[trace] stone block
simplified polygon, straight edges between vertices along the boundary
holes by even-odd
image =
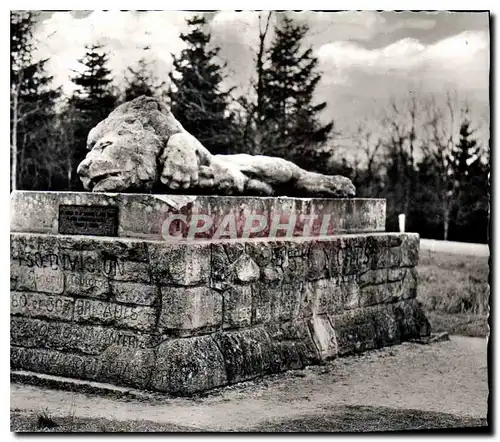
[[[309,283],[309,288],[313,293],[313,315],[332,314],[337,314],[342,312],[344,307],[344,300],[343,287],[338,277],[329,279],[324,279],[313,281]]]
[[[41,293],[23,292],[17,292],[11,291],[11,315],[18,315],[36,318],[44,318],[57,320],[70,321],[73,319],[74,299],[69,297],[59,296],[49,296]]]
[[[259,280],[260,276],[260,269],[253,259],[246,255],[242,255],[234,264],[234,269],[236,281],[242,283],[250,283]]]
[[[389,305],[382,305],[370,308],[371,312],[372,310],[375,332],[375,347],[379,348],[401,342],[401,336],[398,324],[395,317],[393,305],[387,304]]]
[[[308,261],[307,274],[307,280],[313,280],[322,279],[328,277],[329,275],[327,264],[328,262],[326,253],[321,242],[313,242],[309,249]]]
[[[401,237],[401,250],[402,254],[401,259],[401,266],[408,267],[417,267],[419,259],[420,239],[419,235],[415,233],[407,233]]]
[[[284,281],[281,286],[281,292],[276,304],[274,317],[280,321],[289,321],[295,318],[300,318],[301,294],[303,290],[304,282],[300,281],[292,281],[290,282]]]
[[[358,275],[347,275],[339,278],[338,283],[341,287],[343,298],[343,306],[345,310],[349,309],[356,308],[360,306],[360,299],[361,295],[360,288],[360,284]]]
[[[157,309],[145,306],[134,306],[90,299],[76,299],[74,309],[74,320],[77,322],[110,325],[120,328],[126,328],[144,331],[152,331],[156,324]]]
[[[157,356],[150,383],[152,389],[173,394],[187,395],[215,388],[227,384],[228,381],[223,357],[212,336],[201,336],[168,340],[159,345],[156,352]]]
[[[252,287],[249,285],[235,285],[223,292],[223,328],[234,328],[247,327],[251,325],[252,313]]]
[[[280,267],[275,266],[271,265],[269,265],[261,269],[261,280],[264,282],[269,282],[273,283],[278,282],[278,283],[282,281],[284,277],[283,276],[283,269]]]
[[[35,277],[34,268],[28,268],[20,266],[18,263],[11,260],[10,273],[10,286],[11,290],[28,291],[36,291],[36,282]]]
[[[112,281],[110,285],[110,290],[115,300],[116,301],[121,303],[151,306],[157,303],[159,299],[159,289],[154,285],[141,283],[131,282]]]
[[[132,387],[142,389],[149,389],[150,385],[151,376],[155,366],[156,356],[153,349],[128,349],[124,351],[123,347],[112,345],[105,350],[99,357],[99,375],[103,381]]]
[[[253,262],[254,260],[260,268],[264,268],[268,266],[277,266],[277,263],[273,259],[273,243],[269,241],[254,241],[250,242],[245,242],[245,253],[252,258]]]
[[[311,364],[318,363],[320,360],[318,349],[314,341],[308,326],[308,321],[299,319],[286,322],[274,323],[269,323],[264,326],[270,338],[276,358],[272,359],[272,372],[278,372],[290,369],[298,369]]]
[[[282,294],[282,284],[278,282],[269,283],[257,282],[252,285],[252,325],[260,324],[278,320],[280,310],[280,305],[279,305]]]
[[[277,363],[275,354],[273,354],[271,341],[269,335],[263,327],[259,326],[248,329],[219,332],[213,335],[214,340],[222,354],[226,369],[228,383],[233,383],[245,381],[270,372],[272,365]]]
[[[96,275],[80,272],[65,272],[64,276],[65,280],[65,289],[64,291],[66,295],[100,299],[108,299],[110,292],[110,281],[106,276],[100,275]]]
[[[200,284],[207,283],[210,276],[210,244],[197,244],[192,242],[185,244],[161,243],[149,245],[150,253],[150,258],[153,280],[160,284],[165,285],[191,286]]]
[[[118,269],[109,276],[113,280],[127,282],[133,282],[150,283],[152,279],[151,270],[149,264],[147,263],[131,261],[122,261],[117,268]]]
[[[417,282],[415,269],[399,268],[397,269],[385,269],[386,281],[376,284],[363,286],[360,290],[360,307],[366,306],[391,303],[403,299],[412,298],[416,297]],[[396,278],[403,278],[401,279],[394,279]]]
[[[336,334],[338,353],[339,356],[362,352],[376,347],[376,339],[377,333],[371,308],[359,308],[355,309],[347,310],[343,313],[339,315],[332,315],[330,319]]]
[[[125,353],[132,349],[147,348],[151,344],[149,336],[132,332],[96,325],[87,325],[63,322],[58,322],[20,317],[11,317],[11,344],[27,347],[46,348],[64,351],[71,351],[93,355],[98,355],[112,345],[121,347]]]
[[[202,332],[209,332],[221,326],[222,322],[222,310],[223,306],[222,295],[216,291],[206,287],[188,287],[184,288],[163,286],[161,289],[162,300],[161,301],[161,311],[159,321],[159,327],[160,331],[174,331],[181,336],[188,336]]]
[[[19,369],[60,376],[72,378],[77,374],[78,378],[97,381],[102,381],[99,370],[99,357],[38,348],[29,348],[19,347],[11,345],[11,369]]]
[[[282,279],[285,284],[291,285],[299,283],[303,283],[306,279],[308,271],[308,263],[307,256],[289,256],[288,259],[287,264],[283,266],[278,268],[282,269]]]
[[[337,356],[338,350],[336,333],[327,315],[322,315],[318,316],[313,316],[308,323],[312,338],[318,350],[318,353],[320,360],[328,360]]]
[[[422,336],[429,336],[431,332],[431,327],[429,322],[424,313],[422,308],[416,299],[406,299],[394,304],[393,308],[394,308],[395,319],[398,325],[400,337],[402,341],[421,337]]]

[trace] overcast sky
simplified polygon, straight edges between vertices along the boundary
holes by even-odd
[[[473,104],[475,114],[483,118],[488,114],[489,79],[489,26],[487,13],[452,13],[444,12],[428,13],[363,11],[359,12],[288,13],[294,18],[309,25],[310,31],[303,45],[312,47],[320,61],[322,80],[317,90],[317,98],[328,102],[324,115],[325,119],[335,119],[340,128],[352,124],[385,106],[389,96],[403,96],[411,89],[439,94],[452,88]],[[98,41],[105,44],[110,54],[110,65],[119,84],[126,67],[144,55],[142,48],[146,45],[150,46],[149,57],[156,59],[156,73],[166,79],[172,65],[171,53],[178,54],[184,46],[178,35],[186,30],[185,19],[190,13],[169,11],[151,12],[129,12],[76,11],[72,12],[43,12],[35,36],[39,41],[38,56],[50,58],[48,67],[57,85],[62,85],[68,93],[72,90],[69,80],[71,69],[80,70],[77,59],[83,55],[85,44]],[[258,12],[219,12],[206,14],[209,21],[213,43],[221,48],[220,56],[227,62],[228,86],[237,86],[241,92],[247,91],[254,71],[252,58],[255,51],[258,32]]]

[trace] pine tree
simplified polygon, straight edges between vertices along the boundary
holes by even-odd
[[[485,242],[487,230],[488,191],[487,176],[489,171],[487,165],[482,162],[480,157],[481,149],[477,141],[474,137],[475,133],[467,116],[462,122],[460,128],[460,137],[452,152],[453,168],[453,188],[454,202],[452,220],[453,233],[459,234],[465,229],[475,236],[477,241]]]
[[[256,122],[257,131],[262,134],[262,153],[269,155],[277,155],[291,160],[304,167],[318,169],[331,153],[323,150],[333,129],[333,122],[323,125],[319,119],[319,114],[326,106],[325,102],[313,104],[313,94],[322,76],[316,70],[319,60],[314,56],[311,48],[302,51],[302,41],[309,30],[306,25],[296,25],[291,19],[284,17],[280,25],[276,26],[271,47],[267,50],[265,64],[262,70],[261,87],[261,115],[257,115]]]
[[[166,85],[166,81],[161,81],[156,78],[151,67],[152,63],[147,61],[144,57],[139,59],[135,67],[128,67],[126,75],[126,84],[124,92],[124,101],[129,101],[142,95],[161,97],[163,96],[163,90]],[[144,50],[148,50],[147,46]]]
[[[206,20],[202,17],[197,17],[187,20],[189,32],[180,36],[187,46],[182,52],[180,57],[174,57],[174,72],[169,74],[171,81],[171,86],[168,94],[171,101],[171,109],[173,113],[187,131],[194,135],[212,154],[232,153],[235,137],[235,117],[228,106],[231,101],[231,91],[222,91],[222,84],[224,77],[222,71],[223,67],[216,62],[215,58],[219,52],[219,48],[208,49],[211,38],[210,33],[205,30]]]
[[[108,56],[103,50],[103,46],[98,44],[86,45],[86,52],[83,58],[78,60],[85,68],[83,72],[76,74],[71,80],[77,87],[69,101],[68,113],[74,117],[74,132],[73,137],[75,143],[72,161],[73,172],[71,178],[73,188],[82,188],[76,173],[76,168],[86,155],[86,142],[89,131],[97,124],[108,116],[117,104],[117,93],[113,86],[113,81],[110,70],[107,66],[109,61]]]
[[[10,16],[11,22],[11,162],[11,189],[46,189],[50,188],[51,179],[58,166],[57,157],[54,153],[53,127],[55,123],[55,103],[60,95],[60,89],[52,89],[52,77],[47,75],[45,66],[48,59],[43,59],[36,62],[33,59],[33,52],[36,42],[33,37],[33,30],[36,20],[36,13],[29,11],[13,11]]]

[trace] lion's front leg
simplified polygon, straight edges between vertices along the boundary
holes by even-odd
[[[347,177],[336,175],[324,175],[317,173],[301,170],[295,184],[297,191],[302,195],[322,197],[343,198],[348,198],[356,196],[356,189],[351,180]]]
[[[210,154],[193,136],[186,132],[181,132],[171,136],[168,141],[166,146],[159,159],[160,162],[163,166],[161,173],[160,180],[163,184],[172,189],[188,189],[194,187],[198,184],[200,167],[209,162]]]

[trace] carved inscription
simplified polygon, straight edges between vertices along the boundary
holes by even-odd
[[[34,293],[11,292],[11,314],[22,314],[32,316],[42,316],[67,320],[71,320],[73,315],[73,300],[72,298],[56,296],[50,296]]]
[[[61,294],[64,290],[64,274],[59,270],[54,270],[50,268],[35,268],[35,278],[36,290],[39,292],[44,292],[56,294]]]
[[[147,346],[148,338],[146,335],[137,335],[132,332],[123,331],[97,325],[89,325],[59,322],[48,322],[43,320],[19,317],[11,317],[11,340],[14,345],[21,345],[29,347],[42,347],[63,348],[67,350],[74,349],[90,354],[98,354],[102,352],[112,345],[128,348],[143,348]]]
[[[33,253],[24,253],[12,258],[13,261],[17,261],[20,266],[25,266],[29,268],[48,268],[54,270],[58,270],[78,272],[86,272],[94,274],[101,274],[106,276],[124,274],[124,262],[118,258],[113,257],[107,258],[103,258],[95,256],[79,254],[61,253],[46,253],[37,252]]]
[[[15,347],[11,346],[11,366],[14,368],[22,368],[30,370],[39,371],[61,375],[74,376],[74,373],[78,373],[80,377],[88,377],[92,378],[97,375],[99,367],[99,360],[95,357],[72,354],[49,350],[33,349]]]
[[[137,329],[150,329],[154,326],[155,320],[155,309],[150,307],[134,306],[113,303],[101,301],[85,299],[79,299],[75,301],[74,319],[78,321],[96,320],[106,323],[115,322],[124,326]]]
[[[60,205],[59,210],[59,233],[63,234],[78,235],[117,236],[118,230],[118,207],[106,206],[93,206],[71,205]]]

